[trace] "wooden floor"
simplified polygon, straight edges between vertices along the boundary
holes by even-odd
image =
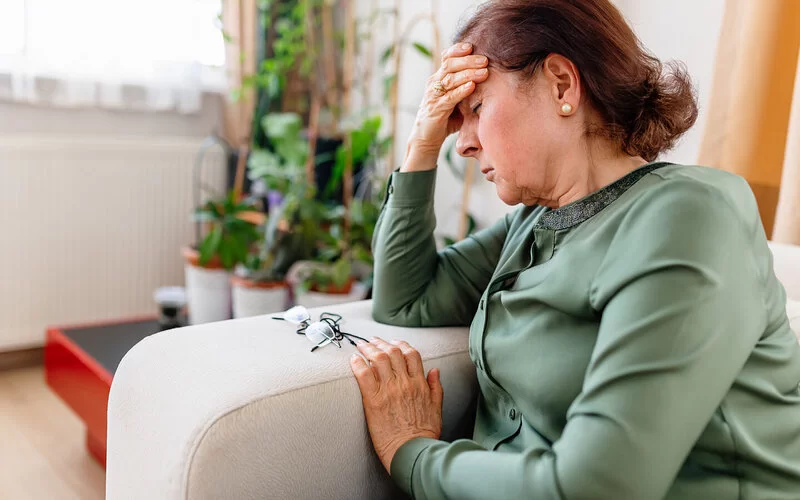
[[[85,429],[82,421],[45,385],[43,367],[38,366],[0,371],[0,499],[7,500],[71,499],[92,500],[104,498],[105,480],[104,469],[91,458],[85,448]]]

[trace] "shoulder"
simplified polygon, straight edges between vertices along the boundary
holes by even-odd
[[[619,229],[632,229],[643,226],[651,231],[666,232],[679,237],[681,232],[686,235],[705,235],[737,232],[750,233],[757,232],[761,226],[759,213],[753,193],[747,182],[740,176],[721,170],[702,166],[673,164],[651,171],[651,179],[630,201],[625,220]]]
[[[740,177],[723,171],[697,166],[672,165],[654,170],[630,198],[619,224],[614,231],[594,279],[591,294],[596,307],[603,304],[628,283],[643,277],[658,279],[672,279],[681,274],[689,282],[704,281],[720,289],[741,279],[757,278],[759,274],[754,249],[766,243],[754,197],[746,181]]]
[[[700,269],[705,273],[719,274],[743,271],[740,263],[752,261],[753,249],[766,241],[753,195],[746,181],[740,177],[723,171],[697,166],[671,165],[653,171],[630,198],[619,223],[615,228],[597,276],[601,280],[622,281],[662,269],[678,267]],[[740,267],[733,272],[730,267]]]

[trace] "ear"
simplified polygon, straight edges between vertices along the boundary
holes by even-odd
[[[579,73],[574,63],[562,55],[552,53],[547,56],[543,62],[542,73],[546,81],[558,113],[564,116],[568,116],[575,113],[581,101],[581,85]],[[568,108],[565,104],[569,104]]]

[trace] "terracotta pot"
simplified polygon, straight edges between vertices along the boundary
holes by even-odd
[[[232,276],[230,280],[232,287],[232,306],[234,319],[274,313],[286,310],[289,300],[289,286],[284,282],[257,282],[238,276]]]
[[[349,289],[349,293],[324,293],[316,291],[309,291],[298,295],[295,299],[295,305],[302,305],[308,308],[313,308],[333,305],[363,300],[366,296],[368,291],[366,287],[360,282],[348,283]]]
[[[196,267],[200,267],[208,269],[225,269],[218,255],[214,255],[205,265],[200,266],[200,254],[197,249],[190,247],[183,247],[181,251],[184,258],[188,263]]]
[[[350,277],[346,283],[340,286],[333,284],[329,285],[325,291],[320,290],[315,284],[310,289],[310,291],[335,295],[344,295],[349,294],[352,290],[353,285],[356,281],[355,277]]]

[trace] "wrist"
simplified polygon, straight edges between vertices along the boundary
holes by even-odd
[[[399,449],[405,444],[414,439],[419,438],[439,439],[439,436],[432,432],[427,432],[423,431],[413,435],[394,440],[386,446],[383,452],[379,454],[382,463],[387,471],[391,474],[391,465],[394,457]]]
[[[403,163],[400,172],[408,172],[432,170],[436,168],[439,154],[439,148],[434,148],[427,146],[409,143]]]

